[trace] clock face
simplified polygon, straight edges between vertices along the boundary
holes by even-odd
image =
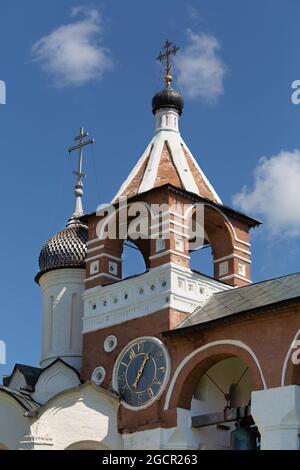
[[[167,354],[163,345],[155,338],[141,338],[129,344],[127,348],[123,352],[119,360],[116,371],[116,377],[118,390],[123,401],[127,404],[133,407],[137,407],[145,405],[156,399],[161,392],[167,377]]]

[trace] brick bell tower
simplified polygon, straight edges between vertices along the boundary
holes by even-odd
[[[109,206],[86,216],[84,220],[89,226],[89,238],[87,244],[83,329],[83,359],[82,380],[93,379],[97,384],[112,388],[122,395],[118,385],[118,365],[127,347],[138,338],[156,338],[160,341],[162,332],[176,327],[198,306],[205,303],[214,292],[250,284],[250,255],[249,228],[256,226],[258,222],[224,205],[185,143],[179,131],[179,121],[184,105],[182,95],[171,87],[170,63],[171,57],[178,50],[168,42],[158,59],[166,63],[165,87],[152,98],[152,109],[155,119],[154,135],[141,157],[125,181]],[[147,272],[134,277],[122,279],[122,254],[125,241],[131,241],[142,252]],[[196,248],[211,245],[214,262],[214,279],[190,270],[190,252]],[[143,405],[134,407],[123,402],[122,428],[132,430],[130,422],[139,422],[137,411],[141,412],[141,423],[143,423]],[[149,404],[157,411],[159,399]],[[140,346],[136,346],[130,354],[137,354]]]

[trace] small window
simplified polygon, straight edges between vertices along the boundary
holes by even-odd
[[[116,276],[118,273],[118,266],[116,262],[110,261],[109,262],[109,273]]]
[[[97,385],[101,385],[103,382],[105,378],[106,374],[104,367],[100,366],[98,367],[96,367],[93,372],[91,378],[93,382]]]
[[[179,238],[176,238],[175,243],[176,249],[177,251],[184,252],[184,240]]]
[[[90,274],[93,275],[99,272],[99,260],[97,260],[90,263]]]
[[[104,342],[104,348],[105,352],[112,352],[117,346],[117,338],[113,335],[107,336]]]
[[[165,249],[165,240],[163,239],[157,239],[156,242],[156,252],[159,252]]]
[[[228,261],[226,261],[219,264],[219,274],[220,276],[224,276],[224,275],[228,274],[229,268]]]
[[[239,262],[238,265],[238,274],[244,277],[246,276],[246,264],[242,262]]]

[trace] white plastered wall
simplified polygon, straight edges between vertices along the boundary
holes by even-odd
[[[63,450],[71,447],[84,448],[89,443],[99,443],[103,448],[114,449],[123,449],[123,443],[117,428],[117,414],[119,403],[117,398],[98,388],[91,383],[87,383],[76,388],[61,393],[53,398],[42,408],[31,427],[30,433],[24,438],[21,444],[21,449],[36,449]]]
[[[43,313],[42,330],[42,341],[41,366],[45,367],[59,357],[72,366],[79,370],[81,366],[82,358],[82,327],[83,305],[82,294],[84,290],[85,269],[66,269],[54,270],[43,274],[39,281],[42,292],[42,309]]]
[[[61,392],[68,389],[73,388],[80,385],[80,380],[78,374],[71,368],[60,361],[55,361],[52,365],[42,372],[35,386],[35,390],[31,397],[40,404],[44,404],[51,398]]]
[[[25,411],[23,407],[13,398],[4,392],[0,392],[0,447],[9,449],[10,450],[14,450],[18,449],[20,440],[24,435],[28,433],[30,425],[30,420],[24,416]]]

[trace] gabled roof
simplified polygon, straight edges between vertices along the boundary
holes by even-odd
[[[0,385],[0,393],[2,392],[7,394],[11,396],[14,399],[27,411],[32,412],[39,408],[40,405],[32,399],[29,395],[2,385]]]
[[[23,374],[26,384],[30,387],[34,387],[35,384],[40,374],[43,369],[36,367],[16,363],[12,372],[11,375],[3,378],[3,383],[5,386],[9,386],[9,384],[14,374],[17,370]]]
[[[204,326],[221,319],[233,318],[233,316],[248,312],[255,312],[262,308],[271,306],[283,302],[300,299],[300,273],[297,273],[257,283],[251,285],[219,292],[213,294],[204,306],[196,308],[194,312],[173,330],[167,333],[177,332],[175,330],[181,330],[185,328],[203,325]]]
[[[55,363],[60,362],[66,366],[74,371],[80,379],[80,376],[78,372],[74,367],[70,365],[60,358],[57,358],[52,362],[44,368],[40,368],[16,363],[12,372],[11,375],[3,378],[3,386],[9,387],[10,382],[13,377],[15,372],[18,371],[22,373],[25,379],[26,383],[33,391],[36,384],[41,374],[53,366]]]
[[[81,391],[87,388],[87,387],[91,387],[100,394],[103,394],[113,401],[119,404],[120,398],[118,393],[111,388],[106,388],[100,385],[100,386],[96,385],[92,380],[87,380],[86,382],[82,383],[77,386],[63,390],[59,392],[53,396],[45,403],[37,406],[30,411],[27,415],[29,417],[35,417],[39,414],[43,412],[51,403],[55,403],[55,401],[66,394],[69,394],[75,392]]]

